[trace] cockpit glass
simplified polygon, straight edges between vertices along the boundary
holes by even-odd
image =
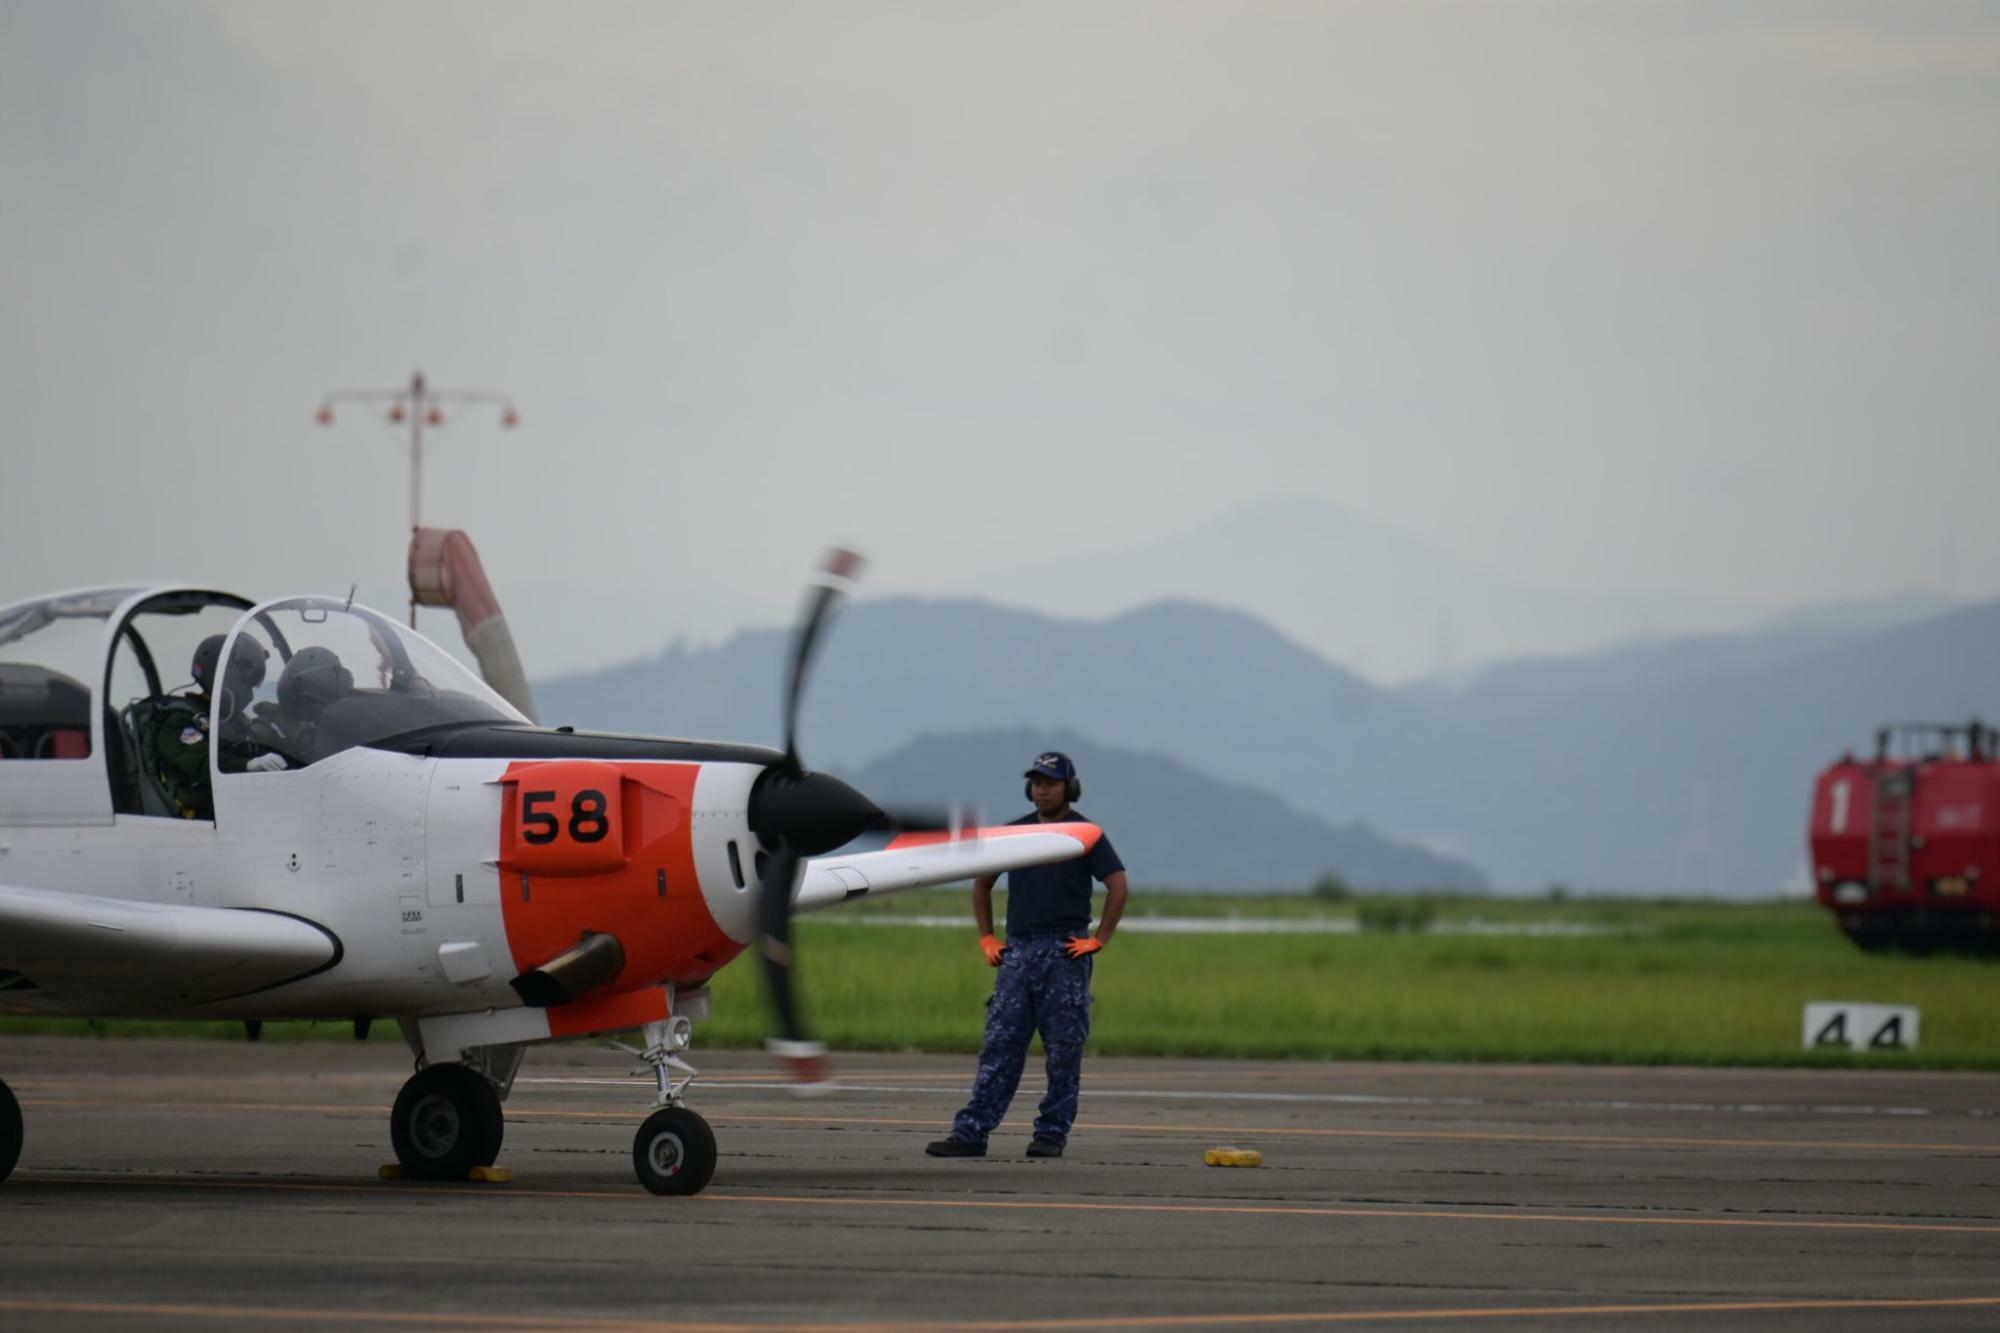
[[[90,756],[91,681],[99,674],[108,619],[137,590],[114,588],[60,595],[0,608],[0,759],[60,759]]]
[[[240,621],[217,696],[218,764],[226,772],[302,767],[349,749],[433,729],[490,722],[524,723],[528,720],[443,649],[379,613],[334,599],[304,598],[267,604]]]

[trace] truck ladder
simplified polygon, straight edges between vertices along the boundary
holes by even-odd
[[[1915,774],[1907,769],[1880,774],[1874,786],[1874,803],[1870,829],[1869,858],[1869,880],[1877,891],[1909,892],[1911,885],[1910,847],[1912,810],[1915,791]]]

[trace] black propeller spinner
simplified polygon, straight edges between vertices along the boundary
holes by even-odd
[[[853,551],[836,548],[824,555],[793,634],[784,709],[785,757],[766,769],[753,786],[748,803],[748,826],[770,852],[758,875],[760,951],[779,1036],[771,1045],[802,1084],[824,1082],[824,1049],[809,1037],[799,1013],[792,977],[791,923],[803,859],[830,851],[865,833],[944,829],[963,826],[952,811],[886,811],[839,778],[805,770],[799,757],[797,725],[806,678],[825,630],[861,569],[862,558]]]

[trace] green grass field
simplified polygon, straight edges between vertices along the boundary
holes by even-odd
[[[1864,955],[1837,933],[1826,913],[1811,905],[1437,899],[1428,902],[1432,921],[1571,922],[1614,932],[1580,936],[1493,936],[1384,931],[1340,935],[1202,936],[1123,933],[1097,963],[1093,1049],[1108,1054],[1511,1061],[1848,1065],[2000,1069],[2000,963],[1961,958]],[[796,930],[810,1024],[836,1048],[970,1052],[977,1047],[991,975],[978,955],[964,892],[952,891],[885,900],[869,915],[962,915],[964,930],[861,923],[836,913],[804,919]],[[1922,1046],[1915,1052],[1859,1055],[1801,1050],[1801,1007],[1811,999],[1914,1004],[1922,1010]],[[743,964],[726,969],[714,985],[714,1019],[698,1028],[698,1047],[756,1044],[766,1033],[766,1013],[756,971]],[[1287,899],[1200,898],[1135,894],[1135,913],[1351,916],[1368,906]],[[231,1025],[106,1024],[101,1030],[233,1033]],[[267,1038],[345,1035],[342,1025],[271,1025]],[[76,1031],[84,1025],[9,1019],[0,1031]],[[394,1039],[393,1025],[383,1024],[376,1039]]]

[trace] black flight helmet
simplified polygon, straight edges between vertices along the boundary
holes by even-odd
[[[230,690],[246,695],[256,690],[266,678],[269,653],[255,638],[245,635],[238,639],[225,673],[225,684]]]
[[[221,652],[227,636],[223,634],[212,634],[202,640],[195,650],[191,664],[191,677],[198,692],[205,695],[212,693]]]
[[[353,687],[352,675],[333,650],[322,646],[309,646],[295,653],[285,667],[278,684],[278,704],[285,714],[307,721],[315,721],[326,707],[349,694]]]
[[[266,679],[269,654],[258,640],[246,634],[238,637],[223,676],[224,693],[233,701],[232,707],[239,707],[247,703]]]

